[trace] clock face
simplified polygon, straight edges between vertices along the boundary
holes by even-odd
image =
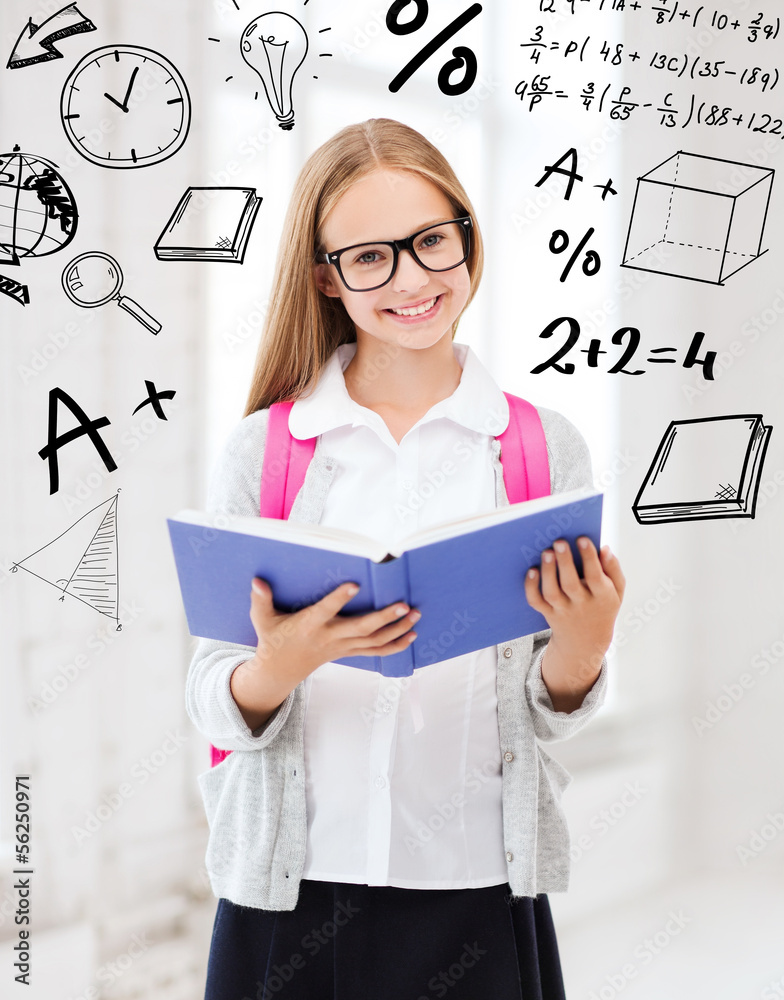
[[[61,99],[61,116],[66,134],[78,152],[95,164],[111,168],[137,168],[158,163],[172,156],[184,143],[190,126],[191,108],[187,88],[180,74],[170,62],[151,49],[128,45],[114,45],[93,50],[80,61],[64,83]]]

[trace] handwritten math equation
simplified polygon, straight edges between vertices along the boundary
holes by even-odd
[[[521,55],[530,68],[513,88],[524,110],[548,113],[561,99],[580,106],[587,112],[603,114],[619,121],[642,118],[667,128],[724,125],[744,126],[751,131],[783,135],[781,121],[766,112],[765,104],[779,83],[778,52],[763,44],[777,40],[781,26],[779,16],[753,12],[741,17],[701,5],[690,6],[675,0],[645,3],[625,0],[539,0],[540,23],[532,25],[528,38],[518,43]],[[637,40],[617,41],[618,24],[607,21],[608,32],[573,32],[568,14],[594,13],[591,24],[595,30],[598,10],[652,15],[653,24],[635,32]],[[741,40],[745,47],[741,52],[733,38]],[[732,48],[722,52],[722,42],[730,43]]]
[[[743,21],[722,11],[708,8],[704,5],[687,5],[678,0],[661,0],[657,2],[641,3],[637,0],[539,0],[538,9],[540,13],[557,15],[563,13],[574,16],[584,11],[599,11],[635,14],[641,11],[651,15],[655,24],[685,23],[692,27],[707,26],[722,31],[743,32],[748,42],[752,43],[762,40],[776,39],[780,28],[779,16],[766,16],[763,11]]]
[[[668,128],[685,128],[693,122],[704,126],[745,125],[746,129],[756,133],[767,133],[784,138],[784,124],[781,118],[757,111],[750,112],[704,100],[697,103],[697,95],[693,92],[685,98],[683,105],[676,104],[671,90],[656,102],[635,100],[633,88],[629,86],[617,87],[613,96],[611,91],[612,83],[608,83],[601,92],[597,93],[595,81],[590,81],[583,85],[578,97],[586,110],[607,111],[610,119],[625,121],[638,109],[653,109],[658,116],[658,124]],[[514,88],[520,99],[528,102],[527,110],[531,112],[543,101],[549,98],[569,98],[569,94],[562,90],[554,89],[550,82],[551,77],[538,74],[530,81],[522,81]]]
[[[758,86],[763,92],[774,89],[779,79],[778,69],[774,66],[772,70],[760,66],[746,67],[741,70],[730,68],[726,60],[709,60],[696,53],[691,59],[688,52],[673,54],[656,50],[646,62],[649,69],[666,71],[680,78],[687,74],[692,81],[698,77],[707,78],[736,77],[735,82],[741,85]],[[543,36],[544,28],[540,24],[536,29],[529,42],[521,43],[521,48],[529,50],[530,60],[538,64],[542,50],[560,53],[563,59],[575,58],[581,63],[594,54],[611,66],[619,66],[627,62],[634,63],[643,58],[638,51],[624,51],[624,44],[595,39],[590,48],[591,36],[586,36],[582,41],[571,39],[562,46],[561,41],[552,40],[546,43]]]
[[[561,345],[552,355],[532,369],[530,374],[540,374],[550,369],[565,375],[575,374],[575,362],[563,360],[577,345],[580,339],[581,329],[579,321],[572,316],[560,316],[552,321],[540,332],[539,337],[547,339],[558,333],[565,333],[565,339]],[[641,330],[632,326],[624,326],[615,331],[611,338],[611,345],[622,350],[614,352],[617,356],[613,364],[605,370],[609,374],[622,374],[634,376],[645,374],[645,369],[631,367],[632,359],[640,347],[642,339]],[[699,356],[705,334],[697,330],[693,335],[680,366],[688,369],[696,366],[702,368],[702,377],[706,380],[714,380],[713,368],[717,355],[716,351],[706,351],[703,357]],[[591,338],[587,347],[582,347],[574,353],[585,355],[584,362],[588,368],[599,368],[600,356],[612,354],[603,347],[601,338]],[[664,346],[649,348],[649,355],[646,360],[650,364],[677,364],[677,347]]]

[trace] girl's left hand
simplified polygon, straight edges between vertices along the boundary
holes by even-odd
[[[579,664],[601,660],[612,640],[613,630],[625,589],[625,578],[618,561],[607,546],[603,546],[599,554],[591,540],[581,535],[577,540],[583,563],[583,579],[578,576],[569,544],[561,539],[554,542],[553,548],[542,551],[541,571],[533,567],[526,575],[525,592],[529,604],[543,615],[552,631],[550,644],[557,647],[561,657]]]

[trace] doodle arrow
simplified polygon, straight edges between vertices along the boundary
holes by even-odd
[[[96,26],[78,10],[76,4],[70,4],[58,11],[43,22],[37,25],[30,19],[21,32],[7,64],[8,69],[19,68],[62,57],[61,53],[54,47],[54,42],[78,33],[96,30]]]

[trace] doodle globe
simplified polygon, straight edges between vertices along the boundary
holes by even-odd
[[[20,151],[20,147],[16,145],[13,152],[0,154],[0,262],[18,264],[21,257],[39,257],[53,253],[66,246],[75,235],[78,219],[77,207],[72,193],[52,162]]]

